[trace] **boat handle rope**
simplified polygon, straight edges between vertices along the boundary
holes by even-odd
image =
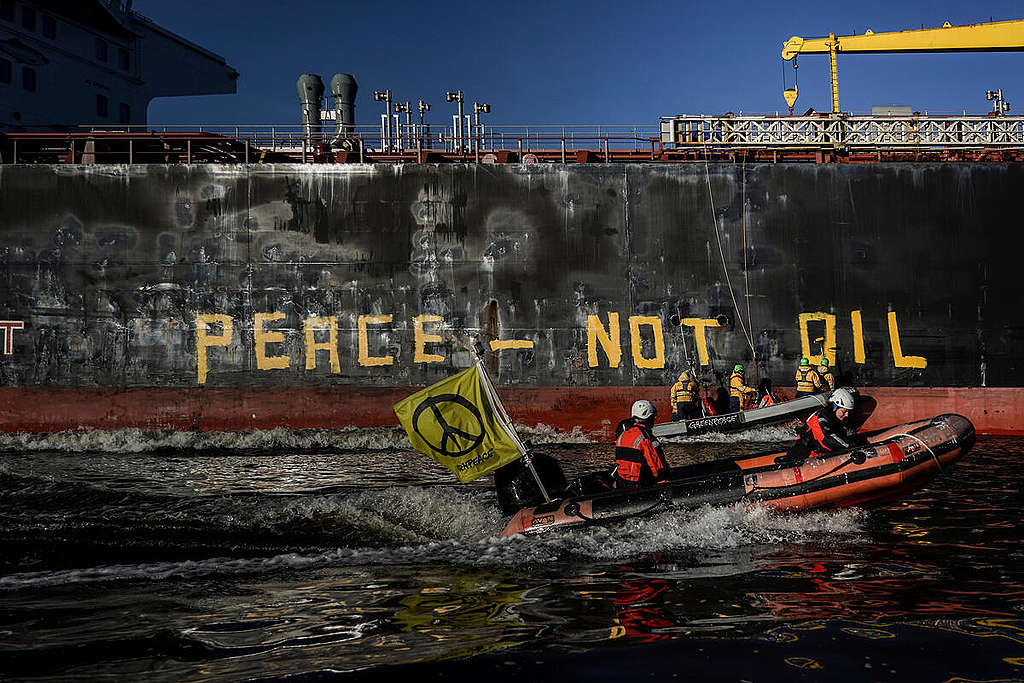
[[[929,452],[935,460],[940,473],[944,473],[940,459],[928,445],[918,437],[912,434],[906,433],[898,433],[893,436],[904,436],[915,440]],[[805,479],[802,483],[812,482],[830,475],[842,468],[851,463],[856,462],[856,451],[850,458],[835,467],[829,471],[816,476],[810,479]],[[783,485],[781,486],[756,486],[752,487],[751,491],[762,490],[767,490],[779,488],[785,488],[791,485]]]
[[[584,521],[589,524],[597,524],[612,523],[618,520],[634,516],[640,516],[645,515],[653,511],[660,506],[669,503],[671,499],[670,495],[666,495],[662,493],[657,501],[646,508],[638,512],[615,516],[598,521],[591,517],[588,517],[583,514],[578,503],[571,503],[562,510],[565,514],[574,516]]]
[[[801,484],[809,483],[821,479],[830,475],[850,464],[857,462],[855,454],[851,454],[849,458],[830,470],[809,479],[804,479]],[[785,484],[778,486],[753,486],[751,491],[762,490],[767,490],[792,487],[792,484]]]
[[[944,471],[940,460],[934,452],[925,442],[915,435],[907,433],[900,433],[893,436],[906,436],[916,441],[928,451],[932,456],[934,458],[940,473],[944,473]]]

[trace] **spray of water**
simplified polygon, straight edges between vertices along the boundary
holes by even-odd
[[[215,575],[259,574],[270,571],[342,566],[435,564],[491,569],[530,568],[547,569],[565,562],[618,562],[653,553],[665,555],[704,552],[768,544],[817,542],[824,536],[839,542],[853,541],[862,533],[865,512],[854,510],[783,514],[757,507],[739,506],[671,511],[614,525],[539,536],[497,537],[504,521],[495,510],[492,492],[464,491],[446,487],[396,487],[358,492],[345,497],[319,496],[302,498],[239,515],[236,510],[222,510],[220,524],[255,532],[303,527],[312,521],[329,519],[348,530],[344,543],[331,547],[329,537],[320,539],[321,551],[305,553],[288,552],[269,557],[227,558],[106,566],[43,572],[27,572],[0,577],[0,590],[119,580],[158,580]],[[372,546],[359,541],[374,538]]]
[[[249,452],[287,450],[296,451],[389,450],[407,450],[411,448],[408,438],[403,430],[397,427],[348,427],[337,429],[296,429],[276,428],[268,430],[194,432],[130,428],[114,430],[78,429],[49,433],[0,433],[0,452],[48,451],[78,453],[96,452],[109,453],[145,453],[157,451],[245,451]],[[538,422],[535,426],[517,425],[520,434],[536,444],[571,443],[591,443],[591,439],[577,426],[567,433]]]

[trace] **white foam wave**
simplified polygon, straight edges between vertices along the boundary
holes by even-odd
[[[14,433],[0,434],[0,451],[40,451],[126,453],[141,453],[164,449],[201,451],[216,450],[274,450],[281,449],[314,450],[376,450],[409,449],[409,441],[402,428],[364,428],[349,427],[338,429],[304,429],[298,430],[279,428],[267,430],[195,432],[130,428],[114,430],[79,429],[50,433]]]
[[[538,423],[532,427],[520,424],[514,425],[521,438],[528,439],[534,444],[578,443],[583,444],[593,443],[597,442],[578,426],[574,426],[570,432],[565,432],[542,423]]]
[[[251,451],[288,449],[295,450],[407,450],[412,447],[402,427],[347,427],[336,429],[298,429],[276,428],[265,430],[199,432],[130,428],[111,430],[82,428],[49,433],[0,433],[0,451],[36,451],[126,453],[142,453],[161,450],[200,451],[223,451],[240,450]],[[569,434],[540,423],[532,427],[517,424],[519,434],[537,444],[560,443],[591,443],[590,439],[577,425]]]
[[[409,543],[426,543],[438,540],[471,540],[488,536],[501,524],[501,518],[490,490],[457,489],[446,487],[391,487],[365,490],[346,496],[304,496],[286,501],[280,506],[268,505],[264,502],[256,510],[246,510],[244,517],[238,519],[238,525],[256,529],[274,529],[282,531],[299,527],[306,528],[311,523],[344,527],[361,538],[373,538],[384,544]]]
[[[639,554],[662,553],[684,550],[720,550],[745,546],[776,545],[782,543],[800,543],[818,539],[823,535],[839,538],[856,536],[862,533],[865,511],[853,509],[796,513],[782,513],[758,506],[735,505],[723,507],[705,506],[697,510],[669,511],[652,516],[628,520],[617,526],[598,528],[570,535],[574,553],[605,560],[621,559]]]

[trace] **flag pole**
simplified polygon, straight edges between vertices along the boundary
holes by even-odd
[[[516,431],[513,423],[502,403],[484,365],[479,349],[480,343],[476,342],[472,350],[476,358],[476,367],[498,421],[504,430],[516,444],[522,455],[523,462],[532,475],[541,493],[545,503],[551,502],[551,498],[539,475],[534,466],[529,445],[521,439]]]

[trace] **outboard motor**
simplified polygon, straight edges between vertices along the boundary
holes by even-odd
[[[321,141],[322,126],[321,121],[321,107],[324,91],[324,85],[319,75],[313,74],[302,74],[297,81],[297,88],[302,110],[302,118],[305,138],[311,144]]]
[[[496,470],[494,474],[494,480],[500,506],[504,514],[511,515],[523,508],[536,506],[542,504],[544,500],[533,475],[521,458]],[[558,461],[553,457],[538,453],[532,453],[531,458],[535,469],[549,495],[553,498],[563,497],[567,485],[565,476]]]

